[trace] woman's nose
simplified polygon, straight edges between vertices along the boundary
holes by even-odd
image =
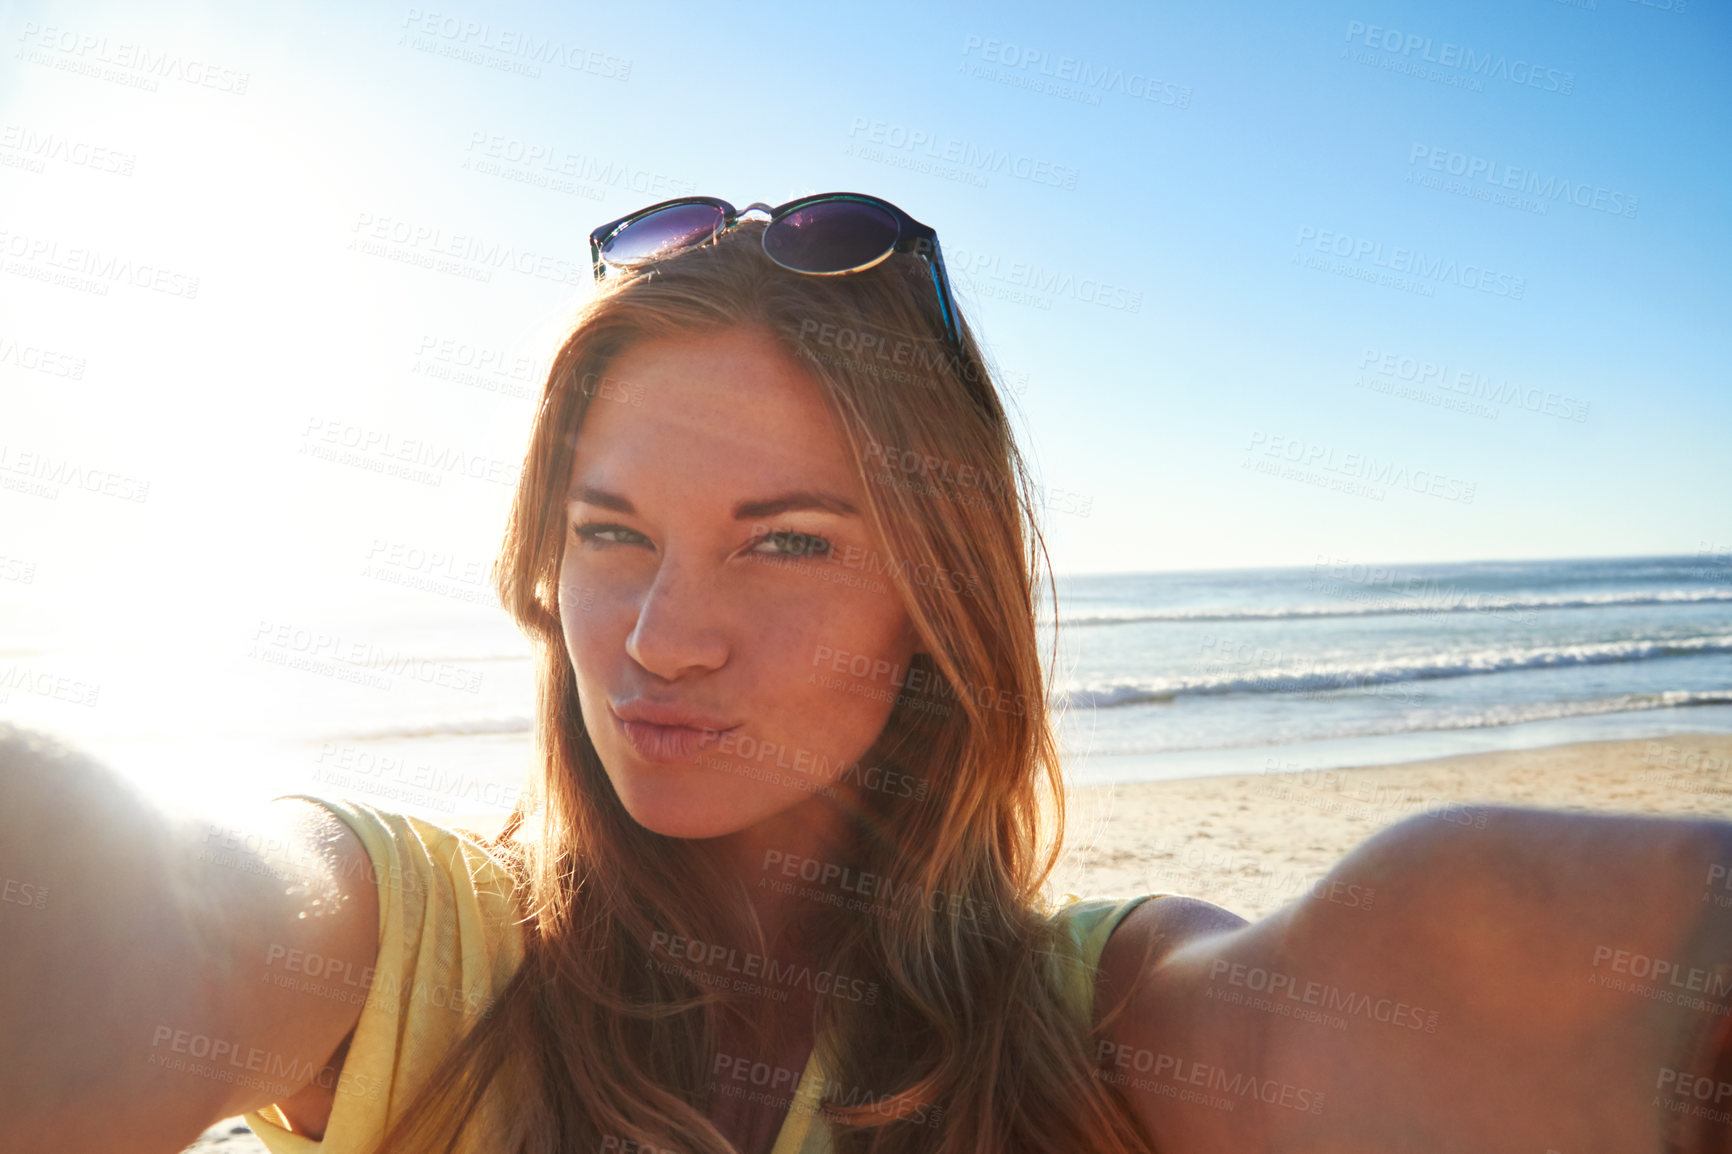
[[[714,580],[685,566],[664,561],[643,597],[635,624],[626,641],[627,653],[644,669],[670,682],[694,670],[712,670],[726,663],[728,652],[725,632],[712,616],[711,590]]]

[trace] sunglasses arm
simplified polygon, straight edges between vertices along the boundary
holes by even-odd
[[[947,335],[953,346],[960,352],[961,338],[953,301],[939,243],[935,234],[916,240],[913,250],[926,261],[939,299]]]

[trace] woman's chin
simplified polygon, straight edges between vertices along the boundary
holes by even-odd
[[[708,839],[736,832],[744,826],[719,819],[713,810],[706,812],[697,812],[685,807],[652,807],[640,809],[628,808],[628,812],[639,825],[651,832],[668,837],[687,839]]]
[[[748,818],[738,813],[730,798],[700,790],[675,790],[653,788],[621,792],[622,803],[630,816],[643,828],[663,836],[690,839],[713,838],[736,832],[752,824]]]

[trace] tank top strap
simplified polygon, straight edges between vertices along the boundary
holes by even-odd
[[[1064,926],[1074,954],[1068,965],[1062,965],[1055,976],[1080,1014],[1086,1028],[1092,1028],[1094,1021],[1094,996],[1096,975],[1102,954],[1111,935],[1124,918],[1145,901],[1166,895],[1159,892],[1129,897],[1081,897],[1069,892],[1051,917]]]

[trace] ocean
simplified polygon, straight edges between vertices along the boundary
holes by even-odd
[[[1321,559],[1310,568],[1080,577],[1061,584],[1060,635],[1071,635],[1072,672],[1060,681],[1064,732],[1081,781],[1151,780],[1218,773],[1332,768],[1582,740],[1644,737],[1684,731],[1732,731],[1732,563],[1721,554],[1680,557],[1376,566]]]
[[[1320,561],[1308,568],[1060,577],[1059,660],[1050,695],[1073,783],[1129,782],[1215,774],[1344,767],[1577,740],[1650,737],[1688,731],[1732,732],[1732,560],[1714,556],[1377,566]],[[365,598],[262,615],[255,608],[214,603],[194,620],[124,633],[26,612],[16,597],[0,609],[0,718],[57,731],[138,776],[193,796],[337,791],[432,818],[510,810],[522,781],[534,692],[528,648],[475,573],[433,572],[407,565],[364,573]],[[1050,645],[1052,617],[1043,619],[1043,649]]]

